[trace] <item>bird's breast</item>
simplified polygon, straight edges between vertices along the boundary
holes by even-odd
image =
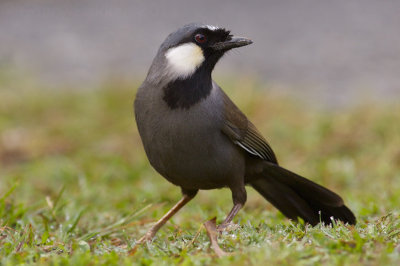
[[[234,164],[234,157],[238,154],[235,146],[222,134],[223,112],[223,103],[218,90],[213,90],[208,97],[188,109],[176,109],[172,110],[161,100],[156,104],[157,99],[153,100],[153,104],[146,104],[142,107],[143,103],[135,104],[135,109],[139,131],[148,157],[153,167],[172,183],[185,187],[193,186],[202,189],[221,187],[223,180],[227,179]]]

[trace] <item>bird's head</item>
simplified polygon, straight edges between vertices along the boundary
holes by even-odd
[[[228,30],[214,26],[199,24],[188,24],[170,34],[162,44],[150,70],[156,79],[155,75],[160,76],[169,80],[182,79],[188,78],[199,70],[205,73],[210,74],[218,61],[228,50],[239,47],[251,44],[253,42],[247,38],[232,36]]]

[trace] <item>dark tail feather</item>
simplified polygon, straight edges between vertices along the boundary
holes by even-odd
[[[250,183],[261,195],[269,201],[286,216],[291,219],[297,220],[297,216],[301,218],[312,225],[316,225],[321,221],[328,225],[332,223],[331,217],[342,222],[354,225],[356,221],[354,214],[345,206],[341,197],[335,193],[319,185],[277,165],[266,162],[262,175],[256,180]]]

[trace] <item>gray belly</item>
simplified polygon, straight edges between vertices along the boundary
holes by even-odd
[[[242,156],[236,147],[219,131],[212,129],[191,127],[187,130],[179,130],[179,126],[173,124],[168,126],[162,130],[155,132],[151,143],[145,145],[149,159],[154,168],[168,180],[172,183],[188,189],[210,189],[228,186],[231,179],[238,173],[242,172],[244,167],[240,162]]]
[[[172,183],[187,189],[207,189],[220,188],[228,185],[239,176],[243,177],[244,173],[244,160],[240,150],[222,133],[221,129],[222,117],[218,117],[218,112],[209,112],[210,108],[205,103],[202,105],[197,105],[190,113],[185,110],[148,110],[146,117],[142,119],[139,116],[138,126],[146,153],[151,164],[159,173]]]

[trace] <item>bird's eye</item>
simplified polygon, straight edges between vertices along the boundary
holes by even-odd
[[[206,36],[202,34],[196,34],[195,37],[195,41],[200,44],[205,43],[207,40]]]

